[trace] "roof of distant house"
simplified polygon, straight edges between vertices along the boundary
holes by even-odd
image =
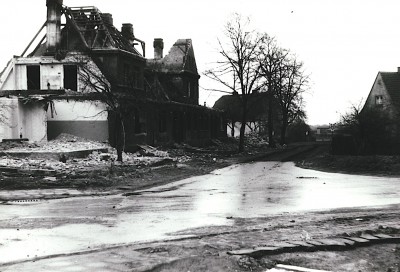
[[[392,100],[394,105],[396,105],[396,107],[400,107],[400,73],[398,72],[380,72],[384,84]]]
[[[247,117],[248,121],[258,121],[263,118],[267,115],[268,103],[269,98],[268,93],[264,92],[262,93],[258,93],[252,94],[248,96],[249,100],[248,101],[248,113]],[[241,100],[241,95],[237,94],[231,95],[225,95],[219,98],[214,104],[213,108],[225,111],[227,114],[228,119],[234,119],[234,121],[239,121],[241,118],[242,109]]]

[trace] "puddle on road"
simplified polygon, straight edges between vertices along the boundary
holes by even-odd
[[[374,177],[327,173],[297,168],[291,163],[260,162],[249,164],[232,166],[217,170],[208,175],[186,179],[170,184],[117,196],[87,197],[80,197],[39,202],[34,205],[14,205],[0,206],[0,220],[21,220],[20,230],[2,228],[0,234],[0,263],[47,255],[86,250],[113,245],[176,237],[173,233],[186,229],[214,225],[226,225],[234,223],[226,218],[239,217],[257,217],[280,213],[374,205],[382,205],[400,203],[400,193],[397,189],[400,182],[398,178]],[[23,220],[40,220],[40,218],[54,218],[66,220],[64,225],[46,229],[24,229]],[[77,219],[87,222],[96,218],[101,218],[103,223],[76,224]]]

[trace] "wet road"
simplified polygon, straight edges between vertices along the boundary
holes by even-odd
[[[211,174],[187,179],[164,186],[138,192],[128,196],[118,195],[68,198],[55,200],[46,200],[29,203],[15,203],[11,205],[0,205],[0,263],[11,262],[58,254],[65,254],[149,240],[175,238],[179,235],[173,233],[184,229],[210,225],[227,225],[233,222],[226,217],[258,217],[280,213],[330,209],[346,207],[374,206],[400,203],[400,178],[374,177],[327,173],[297,168],[291,163],[269,162],[259,162],[250,164],[236,165],[215,171]]]

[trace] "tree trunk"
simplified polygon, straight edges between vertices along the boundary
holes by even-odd
[[[288,124],[287,117],[283,117],[281,129],[280,142],[281,146],[282,145],[286,144],[286,132]]]
[[[243,152],[244,150],[244,145],[245,133],[247,114],[247,101],[243,101],[242,114],[240,131],[239,142],[239,152]],[[245,97],[242,98],[245,99]]]
[[[271,90],[270,93],[268,97],[268,131],[269,147],[275,148],[276,146],[273,133],[274,128],[273,121],[273,96]]]
[[[236,136],[235,135],[235,123],[236,122],[232,121],[231,134],[232,137]]]
[[[117,155],[117,161],[118,161],[122,162],[123,160],[122,156],[124,143],[123,142],[123,136],[122,117],[120,113],[115,113],[115,136]]]
[[[240,128],[239,145],[239,152],[243,152],[244,150],[244,141],[245,135],[244,135],[245,133],[246,121],[242,119],[243,122],[242,123]]]

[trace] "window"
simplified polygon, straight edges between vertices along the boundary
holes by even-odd
[[[132,88],[140,88],[140,75],[141,77],[140,69],[137,67],[129,65],[131,64],[125,63],[123,65],[123,76],[122,81],[123,79],[123,84]]]
[[[123,83],[128,86],[131,86],[131,68],[129,64],[125,63],[123,65]]]
[[[64,89],[68,89],[70,90],[77,91],[78,89],[77,70],[77,66],[75,65],[64,65]]]
[[[140,88],[141,87],[140,84],[140,69],[138,67],[134,67],[132,77],[132,86],[136,88]]]
[[[381,95],[376,95],[375,98],[375,104],[378,105],[383,105],[383,96]]]
[[[40,66],[38,65],[29,65],[31,66],[27,66],[27,89],[30,90],[40,90]]]

